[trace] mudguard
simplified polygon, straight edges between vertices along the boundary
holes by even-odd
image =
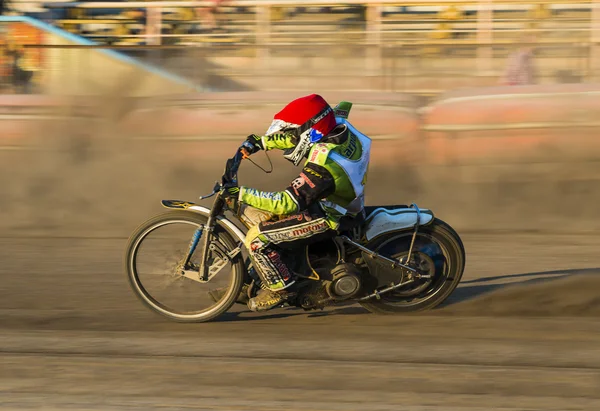
[[[208,217],[210,213],[210,209],[190,202],[175,200],[162,200],[161,202],[162,206],[168,209],[186,210],[200,214]],[[246,236],[238,227],[229,220],[222,216],[217,217],[218,223],[231,235],[236,239],[244,243]]]
[[[408,229],[413,229],[417,221],[417,211],[412,208],[407,208],[389,209],[381,207],[372,211],[365,220],[364,229],[366,240],[369,241],[379,236],[390,232],[407,230]],[[430,224],[434,220],[434,215],[432,211],[427,209],[420,209],[420,218],[419,225],[421,226]]]

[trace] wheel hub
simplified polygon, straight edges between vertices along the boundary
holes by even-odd
[[[435,263],[427,254],[414,250],[409,261],[407,261],[408,251],[405,251],[395,256],[400,262],[413,268],[420,274],[425,276],[425,278],[420,278],[416,276],[415,281],[406,287],[393,291],[395,295],[403,297],[408,297],[419,294],[426,289],[433,282],[435,273]]]

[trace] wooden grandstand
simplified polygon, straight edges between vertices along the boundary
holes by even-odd
[[[540,81],[555,82],[559,72],[567,73],[571,78],[595,81],[600,75],[600,0],[562,1],[527,0],[418,0],[390,1],[350,0],[341,4],[323,0],[310,0],[299,3],[288,0],[226,0],[219,10],[219,29],[211,31],[203,29],[203,21],[196,9],[210,6],[210,2],[181,1],[177,2],[152,1],[146,2],[75,2],[62,9],[64,15],[54,23],[71,32],[85,36],[105,47],[120,49],[198,82],[213,77],[235,81],[253,89],[280,90],[306,87],[309,82],[319,81],[323,89],[415,91],[421,94],[431,94],[448,88],[495,84],[504,69],[507,57],[519,45],[531,40],[537,46],[536,61],[540,66]],[[160,26],[160,31],[150,31],[151,25]]]
[[[219,30],[205,31],[199,11],[210,2],[115,2],[107,3],[91,2],[58,3],[56,8],[52,3],[41,3],[54,10],[62,9],[61,17],[55,24],[73,33],[82,35],[103,44],[148,44],[148,12],[160,6],[160,44],[218,43],[223,44],[249,44],[267,41],[272,44],[286,44],[309,41],[314,42],[365,42],[371,40],[366,30],[377,31],[376,40],[383,43],[415,41],[432,43],[447,40],[458,42],[476,41],[481,30],[480,5],[489,5],[493,8],[490,17],[494,41],[515,41],[524,30],[542,33],[546,39],[568,39],[574,41],[590,40],[590,25],[593,20],[592,10],[599,5],[591,1],[526,1],[518,2],[513,0],[429,1],[378,2],[374,5],[368,0],[333,5],[317,0],[292,3],[286,0],[260,1],[238,0],[224,2],[218,11]],[[268,35],[264,35],[264,25],[268,25]]]

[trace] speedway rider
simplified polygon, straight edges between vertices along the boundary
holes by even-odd
[[[284,157],[297,166],[304,159],[307,159],[299,175],[285,190],[277,192],[267,192],[247,187],[233,187],[227,190],[225,197],[229,207],[238,213],[243,221],[250,227],[245,243],[254,267],[261,278],[262,288],[256,296],[248,301],[248,307],[253,311],[268,310],[281,304],[293,295],[296,276],[283,261],[277,248],[283,246],[299,246],[315,242],[334,235],[343,216],[356,216],[364,211],[364,188],[369,160],[371,140],[358,131],[343,118],[336,119],[333,108],[319,95],[313,94],[293,100],[276,115],[265,136],[250,135],[241,147],[246,157],[261,150],[284,149]]]

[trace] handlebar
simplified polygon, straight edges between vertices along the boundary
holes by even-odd
[[[243,157],[241,146],[232,158],[227,160],[226,165],[225,171],[222,177],[222,188],[229,187],[233,185],[237,185],[237,173]]]
[[[204,199],[209,198],[220,192],[222,190],[230,187],[237,186],[237,173],[243,158],[242,147],[240,147],[236,152],[236,154],[231,158],[227,160],[225,170],[220,183],[216,182],[214,187],[212,193],[204,196],[201,196],[200,199]]]
[[[212,240],[212,232],[218,218],[226,204],[222,194],[226,188],[237,186],[237,173],[240,165],[243,158],[242,147],[240,147],[232,158],[227,160],[225,170],[220,182],[216,182],[212,193],[208,195],[200,197],[200,199],[211,197],[218,193],[211,209],[205,226],[206,234],[202,236],[202,243],[201,248],[199,274],[202,279],[206,281],[208,279],[209,267],[207,264],[207,258],[209,251],[209,245]]]

